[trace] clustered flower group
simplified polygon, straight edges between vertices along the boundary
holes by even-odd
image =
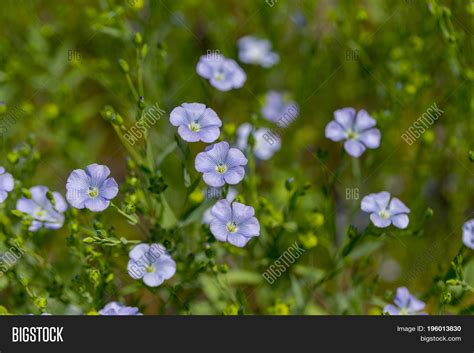
[[[211,188],[221,188],[226,185],[238,185],[244,178],[248,161],[243,151],[247,150],[251,135],[254,141],[252,151],[259,160],[267,160],[281,148],[280,136],[273,136],[269,144],[268,128],[257,128],[246,122],[238,128],[236,148],[225,141],[215,142],[219,139],[222,121],[214,110],[201,103],[183,103],[171,111],[169,120],[183,140],[191,143],[196,142],[213,143],[195,156],[195,168],[202,176],[205,183]],[[83,169],[76,169],[71,172],[66,183],[66,199],[58,192],[50,192],[47,186],[33,186],[17,200],[16,209],[31,221],[28,231],[35,232],[42,228],[53,230],[63,227],[68,204],[77,209],[87,209],[93,212],[101,212],[107,209],[118,194],[120,188],[106,165],[92,164]],[[219,200],[206,213],[203,222],[210,225],[210,230],[217,240],[243,248],[252,238],[260,236],[260,224],[256,217],[254,208],[235,201],[237,191],[231,187],[226,197]],[[344,141],[344,149],[350,156],[358,158],[368,149],[375,149],[380,146],[381,134],[374,119],[364,110],[357,111],[353,108],[342,108],[334,112],[334,119],[327,124],[324,136],[335,142]],[[176,273],[176,264],[163,245],[141,243],[130,249],[127,270],[131,278],[143,280],[146,286],[157,287]],[[218,53],[201,57],[196,67],[197,73],[208,81],[216,89],[223,92],[243,87],[247,76],[237,62]],[[401,201],[386,191],[366,195],[361,202],[361,210],[370,214],[370,219],[376,227],[385,228],[391,225],[404,230],[408,225],[410,209]],[[238,41],[238,57],[241,62],[269,68],[279,62],[279,55],[273,51],[270,41],[246,35]],[[266,94],[261,114],[268,121],[280,127],[282,118],[287,117],[295,118],[299,112],[298,105],[281,92],[271,91]],[[423,314],[425,303],[417,299],[404,287],[399,287],[393,303],[388,305],[383,310],[390,315]],[[99,315],[142,315],[137,307],[129,307],[117,302],[110,302],[99,311]],[[15,184],[13,176],[0,166],[0,203],[5,202],[9,193],[13,191]],[[466,222],[462,228],[462,240],[466,247],[474,250],[474,219]]]

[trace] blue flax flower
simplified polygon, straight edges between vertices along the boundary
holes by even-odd
[[[398,287],[394,301],[395,305],[390,304],[386,306],[383,311],[392,315],[426,315],[426,313],[421,311],[425,308],[425,303],[421,301],[416,298],[410,293],[406,287]]]
[[[396,227],[402,229],[406,228],[409,223],[409,219],[408,214],[410,210],[404,203],[397,198],[393,197],[390,201],[391,196],[389,192],[385,191],[382,192],[370,194],[364,197],[361,202],[361,209],[365,212],[370,214],[370,219],[376,227],[385,228],[392,224]]]
[[[465,246],[469,248],[474,250],[474,219],[472,219],[463,224],[462,231],[462,239]]]
[[[247,64],[252,64],[259,65],[263,67],[268,68],[278,63],[279,59],[279,55],[271,51],[272,47],[271,42],[265,39],[261,39],[251,36],[246,36],[238,39],[239,56],[239,60]]]
[[[74,170],[68,178],[66,187],[67,191],[66,197],[68,202],[75,208],[80,209],[86,208],[94,212],[99,212],[105,210],[110,205],[110,201],[118,194],[118,186],[114,178],[106,178],[110,175],[110,171],[108,167],[104,165],[94,164],[87,166],[85,170],[79,169]]]
[[[151,245],[143,243],[135,246],[129,253],[129,261],[127,267],[128,272],[131,277],[135,279],[143,279],[143,281],[147,286],[156,287],[162,284],[166,280],[170,279],[176,273],[176,264],[164,247],[160,244],[155,243]]]
[[[262,116],[267,120],[276,123],[281,127],[286,128],[291,122],[295,120],[299,113],[299,108],[297,104],[293,101],[289,100],[284,94],[276,91],[269,91],[265,97],[264,104],[261,110]]]
[[[254,143],[253,150],[255,157],[261,160],[267,160],[271,158],[281,147],[281,140],[271,129],[263,128],[263,127],[258,129],[253,132]],[[248,146],[248,141],[253,128],[251,124],[247,123],[243,123],[237,130],[237,141],[236,146],[241,150],[245,150]]]
[[[228,143],[224,141],[207,147],[204,152],[198,153],[195,160],[195,169],[199,172],[203,173],[203,178],[206,184],[213,187],[220,187],[227,183],[228,184],[237,184],[243,179],[245,172],[243,166],[247,164],[248,160],[240,150],[236,148],[230,148]]]
[[[7,173],[4,168],[0,166],[0,203],[3,203],[6,199],[8,195],[9,194],[7,193],[12,191],[14,186],[14,180],[11,174]]]
[[[178,127],[178,133],[185,141],[192,142],[201,141],[207,143],[213,143],[219,136],[222,123],[215,111],[200,103],[183,103],[182,105],[173,109],[170,115],[170,120],[171,124]]]
[[[31,198],[22,197],[17,201],[16,208],[19,211],[29,215],[33,220],[29,228],[29,230],[33,232],[38,230],[43,227],[47,229],[58,229],[62,227],[65,218],[63,213],[67,210],[68,206],[62,195],[58,192],[52,192],[52,196],[54,201],[54,205],[47,196],[48,188],[45,186],[35,186],[30,188]]]
[[[260,230],[260,226],[256,217],[254,217],[254,208],[235,201],[231,204],[227,199],[222,199],[215,204],[211,211],[212,219],[210,225],[211,231],[218,241],[227,242],[238,247],[244,247],[252,237],[259,236]]]
[[[246,75],[242,68],[233,60],[226,58],[219,54],[214,55],[205,55],[201,56],[196,68],[198,74],[202,77],[208,79],[212,86],[221,91],[228,91],[235,88],[241,88],[244,84],[246,80]]]
[[[328,123],[325,130],[325,134],[326,138],[337,142],[345,139],[344,148],[348,154],[356,158],[360,157],[367,148],[372,149],[379,148],[381,136],[379,129],[375,128],[376,122],[365,110],[361,110],[356,114],[355,108],[345,108],[334,111],[334,115],[335,119]]]
[[[101,315],[110,316],[128,316],[142,315],[139,311],[139,309],[135,307],[129,307],[122,304],[118,302],[111,302],[107,304],[99,311],[100,316]]]

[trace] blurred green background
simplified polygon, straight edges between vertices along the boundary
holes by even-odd
[[[139,307],[146,314],[208,314],[379,314],[398,286],[405,286],[427,303],[429,313],[473,313],[474,297],[446,281],[456,276],[450,265],[461,247],[461,226],[474,213],[474,165],[467,156],[474,149],[473,40],[474,2],[463,0],[441,1],[310,1],[200,1],[196,0],[166,1],[47,1],[3,0],[0,15],[0,99],[3,119],[16,117],[2,137],[1,164],[20,182],[1,210],[3,248],[13,236],[22,240],[29,252],[0,281],[0,302],[5,312],[19,314],[45,311],[60,314],[93,313],[105,303],[115,299]],[[300,106],[300,116],[283,132],[281,149],[271,160],[258,163],[253,175],[258,186],[258,196],[250,195],[247,182],[237,188],[244,201],[254,200],[263,233],[242,250],[211,241],[207,228],[200,225],[200,215],[210,204],[184,186],[187,169],[193,180],[201,176],[194,170],[194,155],[205,147],[201,143],[191,144],[187,159],[176,149],[158,165],[167,188],[164,193],[174,214],[183,221],[188,211],[198,210],[191,222],[181,227],[163,224],[142,214],[139,226],[130,225],[116,212],[70,214],[63,229],[29,234],[11,213],[21,188],[40,184],[63,193],[69,172],[95,162],[108,165],[122,188],[119,198],[130,191],[124,185],[133,173],[127,167],[127,153],[110,124],[99,114],[105,105],[112,105],[130,127],[135,121],[136,105],[117,60],[128,61],[133,82],[138,80],[134,34],[140,32],[149,49],[142,64],[146,106],[157,104],[168,112],[183,102],[202,102],[216,111],[224,123],[223,138],[233,143],[237,126],[249,120],[260,126],[270,126],[259,114],[265,93],[270,90],[287,91]],[[126,270],[128,248],[83,244],[84,235],[71,225],[77,221],[93,230],[97,219],[119,237],[164,243],[179,266],[176,276],[152,291],[129,277]],[[213,49],[237,61],[237,40],[246,35],[268,38],[281,61],[270,69],[240,63],[248,76],[244,88],[220,93],[197,75],[195,68],[200,56]],[[360,159],[360,176],[340,144],[325,139],[323,130],[337,108],[365,109],[375,118],[382,135],[381,148],[366,151]],[[368,215],[360,212],[360,200],[365,194],[388,190],[412,209],[408,230],[366,231],[353,251],[351,247],[368,225]],[[266,284],[260,274],[296,240],[307,248],[303,256],[273,285]],[[411,146],[400,137],[434,102],[445,113]],[[164,116],[152,129],[149,138],[156,157],[175,141],[175,129]],[[466,282],[474,287],[474,264],[466,250],[462,262]],[[347,190],[357,190],[359,197],[346,198]],[[293,186],[285,188],[285,180],[294,177]],[[133,148],[144,154],[142,141]],[[196,190],[206,191],[202,182]]]

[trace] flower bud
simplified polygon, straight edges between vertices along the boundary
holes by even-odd
[[[22,195],[26,198],[30,199],[32,198],[32,194],[31,193],[28,189],[24,188],[21,189]]]
[[[140,32],[136,32],[133,40],[136,45],[138,45],[142,44],[143,40],[142,36]]]
[[[119,59],[119,64],[121,68],[124,73],[129,73],[130,69],[129,64],[123,59]]]

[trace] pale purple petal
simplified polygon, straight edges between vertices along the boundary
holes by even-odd
[[[377,213],[382,210],[381,209],[380,205],[376,202],[376,197],[375,199],[374,194],[369,194],[362,199],[361,204],[361,208],[364,212],[371,213]]]
[[[229,201],[225,199],[223,199],[216,202],[216,204],[212,207],[211,211],[211,215],[215,218],[216,218],[222,222],[225,223],[229,222],[232,218],[232,211],[231,206]]]
[[[164,282],[164,279],[161,273],[155,270],[155,272],[147,273],[143,276],[143,282],[148,286],[152,287],[156,287],[160,285]]]
[[[411,312],[414,313],[422,310],[426,307],[425,303],[419,300],[415,297],[412,295],[411,294],[407,309]]]
[[[243,223],[239,225],[239,229],[238,231],[239,233],[248,237],[258,236],[260,233],[260,225],[256,217],[250,217],[252,218],[248,219]]]
[[[402,213],[409,213],[410,211],[410,209],[401,201],[397,198],[394,197],[390,202],[389,209],[391,215],[396,215]]]
[[[228,234],[229,234],[226,227],[226,223],[223,223],[219,220],[215,219],[211,221],[210,226],[210,230],[217,240],[224,242],[227,241]]]
[[[6,199],[8,197],[8,193],[6,191],[0,190],[0,203],[3,203]]]
[[[408,225],[409,223],[409,219],[408,215],[404,214],[399,214],[391,217],[392,224],[396,227],[401,229],[405,229]]]
[[[0,173],[0,190],[8,192],[12,191],[14,186],[14,180],[11,174],[7,173]]]
[[[216,166],[219,163],[224,163],[228,154],[230,148],[228,143],[224,141],[223,141],[207,147],[205,151],[212,159],[215,163]]]
[[[390,193],[386,191],[382,191],[382,192],[370,194],[369,196],[372,196],[380,208],[381,210],[387,208],[390,198]]]
[[[334,113],[335,120],[342,126],[344,130],[352,129],[354,123],[355,115],[356,112],[354,108],[341,108],[343,109],[336,110]]]
[[[355,140],[350,139],[352,140],[347,140],[344,144],[344,148],[348,154],[356,158],[360,157],[365,150],[365,146],[361,143]]]
[[[199,172],[204,173],[208,172],[215,171],[216,166],[217,164],[215,160],[208,154],[205,152],[201,152],[199,153],[198,153],[195,159],[195,169]]]
[[[248,161],[244,154],[238,149],[236,148],[230,148],[225,161],[225,164],[230,168],[237,166],[239,166],[246,165]]]
[[[360,132],[362,132],[376,125],[376,121],[366,112],[368,111],[361,109],[357,114],[354,126],[355,131]]]
[[[181,106],[180,106],[173,109],[170,114],[170,120],[169,118],[170,123],[174,126],[186,125],[190,123],[189,122],[185,109]]]
[[[88,198],[84,203],[86,208],[93,212],[99,212],[103,211],[108,208],[109,204],[110,206],[110,201],[105,199],[100,196],[99,196],[95,198]]]
[[[60,212],[64,212],[67,210],[68,206],[62,195],[58,192],[53,192],[53,197],[55,201],[55,209]]]
[[[340,141],[346,138],[347,136],[342,126],[337,122],[333,120],[333,121],[329,122],[325,129],[325,137],[329,139],[336,142]]]
[[[88,165],[85,170],[86,174],[90,177],[90,184],[89,186],[99,187],[106,179],[110,174],[110,170],[107,166],[94,163],[95,164]]]
[[[32,198],[36,203],[42,206],[49,202],[49,201],[46,196],[47,191],[48,193],[48,188],[45,186],[34,186],[29,189],[30,193],[31,191]]]
[[[398,289],[397,287],[396,295],[394,299],[394,303],[401,308],[408,308],[409,302],[411,297],[410,293],[406,287],[399,287]]]
[[[389,313],[391,315],[399,315],[399,313],[400,309],[395,306],[391,304],[389,304],[384,307],[383,312]]]
[[[361,133],[360,134],[358,138],[364,145],[368,148],[374,149],[379,147],[380,146],[381,134],[379,130],[380,129],[373,128]]]
[[[199,133],[200,139],[203,142],[207,143],[211,143],[218,139],[219,135],[220,135],[220,131],[219,127],[215,126],[205,126],[207,127],[202,127]]]
[[[248,220],[255,215],[254,207],[248,206],[238,202],[234,202],[232,205],[232,218],[236,223],[238,226],[242,223]]]
[[[230,233],[228,237],[228,242],[233,245],[239,247],[243,247],[247,244],[250,239],[250,238],[244,236],[238,233]]]
[[[100,187],[99,192],[99,196],[105,199],[110,200],[114,198],[115,198],[118,193],[119,190],[118,185],[114,178],[108,178]]]
[[[220,127],[222,126],[222,122],[215,111],[214,110],[210,108],[206,108],[199,121],[202,127],[206,127],[213,126]]]
[[[462,229],[462,239],[465,246],[471,249],[474,249],[474,219],[473,219],[464,223]]]
[[[374,225],[379,228],[384,228],[388,227],[391,223],[391,220],[380,217],[379,214],[375,213],[370,214],[370,218]]]
[[[133,260],[138,261],[143,258],[145,258],[144,255],[150,250],[150,246],[148,244],[142,243],[133,247],[131,251],[129,253],[129,258]]]
[[[155,268],[155,272],[161,273],[160,274],[164,280],[166,280],[172,277],[173,277],[176,272],[176,264],[174,260],[170,257],[168,256],[162,256],[157,259],[157,261],[153,263],[153,267]]]
[[[146,265],[144,262],[140,261],[138,262],[133,260],[129,260],[127,266],[127,271],[130,276],[135,279],[141,279],[144,275],[146,272]]]
[[[183,103],[182,106],[184,109],[188,117],[188,122],[195,121],[199,121],[206,110],[206,106],[204,104],[200,103]]]
[[[223,174],[224,180],[227,184],[235,185],[239,183],[239,182],[243,180],[245,173],[245,171],[243,167],[237,166],[238,167],[233,167],[229,169]],[[205,180],[208,185],[207,181]]]
[[[31,215],[32,215],[36,207],[37,207],[33,200],[24,198],[23,197],[19,199],[16,204],[16,209],[21,212]]]
[[[211,171],[203,174],[203,179],[206,184],[213,187],[222,187],[225,183],[224,174],[217,173],[216,171]]]

